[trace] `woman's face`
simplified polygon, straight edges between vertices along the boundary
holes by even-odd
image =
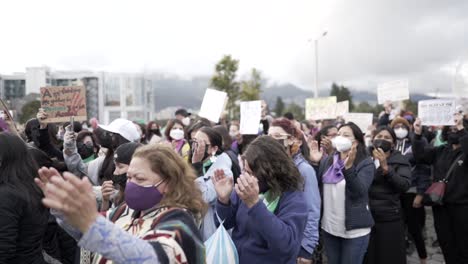
[[[175,123],[171,130],[178,130],[176,129],[180,130],[183,130],[183,126],[177,123]]]
[[[157,130],[158,128],[157,124],[155,123],[154,122],[151,126],[151,130]]]
[[[393,139],[391,135],[388,131],[384,130],[380,131],[374,138],[374,140],[381,139],[379,140],[384,140],[390,142],[393,146]]]
[[[128,181],[129,181],[141,186],[154,186],[160,183],[164,179],[160,175],[152,171],[148,160],[142,158],[136,157],[131,160],[127,173]],[[164,182],[157,187],[160,192],[164,193],[166,185]]]
[[[115,166],[114,175],[121,175],[127,173],[129,168],[129,165],[117,162],[115,162]]]
[[[236,125],[231,125],[229,129],[229,133],[230,135],[233,139],[237,138],[240,134],[239,131],[239,127]]]
[[[210,142],[208,135],[200,131],[198,131],[193,139],[193,141],[199,143],[204,142],[209,156],[214,155],[218,149],[217,147],[213,147]]]
[[[346,126],[343,127],[342,127],[338,130],[338,134],[336,135],[341,136],[347,138],[353,142],[355,141],[355,137],[350,127]]]

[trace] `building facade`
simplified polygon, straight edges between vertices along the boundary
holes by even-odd
[[[0,98],[11,101],[17,98],[23,98],[29,94],[40,94],[40,87],[49,86],[82,86],[86,87],[87,107],[88,118],[97,117],[102,124],[107,124],[119,117],[126,118],[133,121],[141,120],[146,121],[154,119],[154,114],[153,91],[151,79],[142,74],[115,73],[99,72],[75,71],[52,71],[47,67],[32,67],[26,69],[26,73],[19,73],[11,75],[0,75]]]

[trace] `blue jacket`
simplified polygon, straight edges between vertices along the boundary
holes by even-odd
[[[354,165],[349,169],[343,171],[344,177],[346,181],[345,202],[345,227],[347,231],[356,229],[372,227],[374,223],[369,207],[369,190],[374,178],[375,172],[375,166],[371,158],[367,157],[358,163]],[[330,160],[334,157],[330,154],[329,158],[322,159],[319,169],[319,178],[322,187],[322,177],[323,175],[331,165]]]
[[[307,251],[310,255],[313,254],[315,248],[318,243],[319,237],[319,225],[321,209],[321,200],[319,188],[315,171],[311,165],[305,160],[301,153],[294,156],[294,162],[300,173],[304,179],[304,194],[308,209],[308,217],[306,226],[304,232],[304,237],[301,243],[303,250]]]
[[[303,192],[297,191],[283,193],[274,214],[268,211],[262,200],[249,209],[240,199],[234,190],[231,195],[230,205],[224,205],[217,201],[216,205],[216,209],[220,219],[224,220],[224,225],[226,229],[234,228],[232,232],[232,239],[236,246],[239,256],[239,263],[279,263],[283,264],[290,263],[296,263],[297,256],[300,249],[305,226],[307,221],[307,205],[305,201]]]

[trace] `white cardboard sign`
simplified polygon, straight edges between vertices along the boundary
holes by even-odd
[[[429,126],[437,126],[454,125],[454,116],[456,109],[456,105],[455,100],[422,100],[424,101],[419,101],[418,106],[418,115],[422,122],[422,125]]]
[[[215,122],[219,122],[219,119],[224,109],[225,105],[225,101],[228,95],[224,92],[208,88],[205,93],[200,110],[199,116],[206,118],[211,121]]]
[[[305,102],[305,116],[307,120],[319,120],[320,114],[323,108],[327,106],[336,104],[337,100],[337,96],[329,96],[331,97],[311,98],[307,98]]]
[[[316,120],[331,119],[336,119],[337,117],[346,115],[349,111],[349,101],[342,101],[344,102],[340,102],[323,107],[319,111],[315,113],[314,117]]]
[[[261,105],[261,101],[246,101],[240,103],[240,134],[245,135],[257,135],[259,131],[259,126],[261,118],[261,111],[262,113]]]
[[[378,85],[377,92],[378,102],[379,104],[383,104],[387,101],[395,102],[409,99],[409,84],[407,79],[403,80],[400,80],[383,83]]]
[[[352,122],[356,124],[361,130],[364,134],[368,129],[370,125],[371,127],[373,120],[373,114],[371,113],[349,113],[345,115],[345,118],[346,122]]]

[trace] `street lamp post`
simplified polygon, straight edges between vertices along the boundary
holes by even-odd
[[[318,72],[319,74],[318,67],[318,61],[319,63],[318,56],[318,42],[321,38],[326,36],[328,32],[326,31],[324,31],[319,37],[314,40],[315,58],[315,78],[314,97],[317,98],[318,98],[319,93],[318,92]]]

